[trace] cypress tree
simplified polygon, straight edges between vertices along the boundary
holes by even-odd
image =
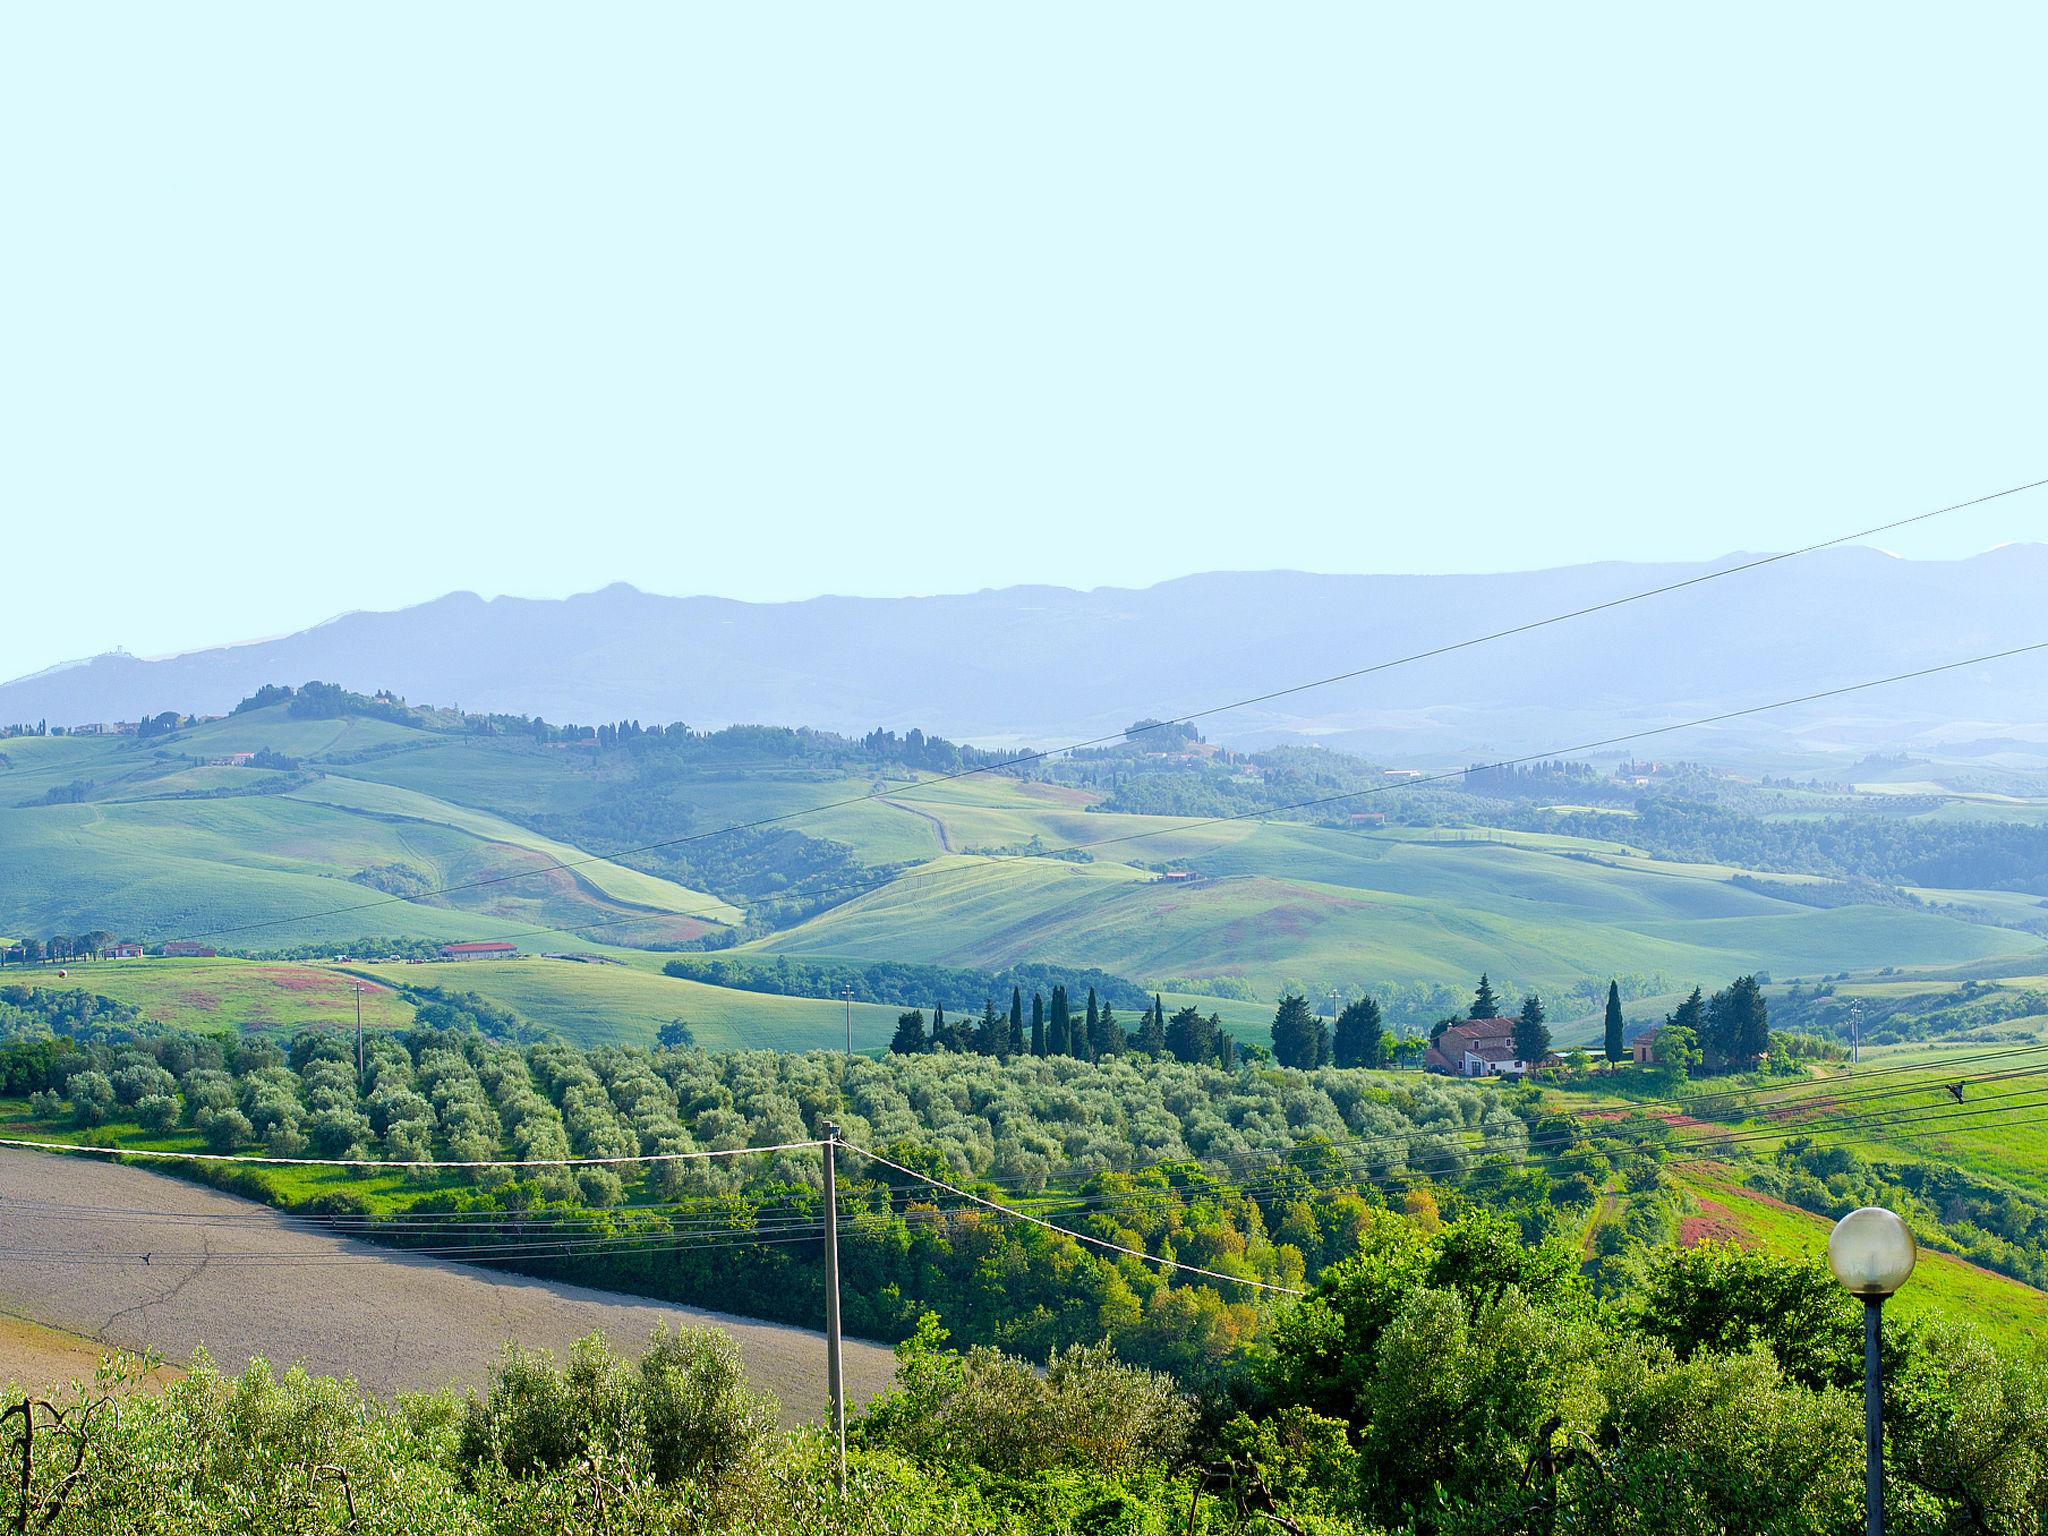
[[[1611,980],[1605,1008],[1604,1053],[1608,1063],[1619,1063],[1627,1057],[1624,1042],[1624,1022],[1617,981]]]
[[[1387,1045],[1381,1010],[1374,999],[1366,997],[1347,1005],[1337,1018],[1332,1045],[1332,1060],[1337,1067],[1378,1068],[1385,1065]]]
[[[1500,1016],[1500,1006],[1486,973],[1482,973],[1468,1017],[1473,1020],[1492,1019]]]
[[[1071,1048],[1067,1001],[1064,985],[1055,985],[1052,991],[1050,1007],[1050,1018],[1047,1033],[1047,1054],[1062,1056],[1070,1054]]]
[[[1021,989],[1013,985],[1013,995],[1008,1017],[1008,1045],[1003,1054],[1007,1056],[1021,1052],[1024,1047],[1024,1039],[1022,1017]]]
[[[1320,1021],[1313,1016],[1305,999],[1297,995],[1289,994],[1282,998],[1272,1028],[1274,1060],[1283,1067],[1308,1068],[1316,1065]]]
[[[1551,1038],[1545,1023],[1545,1011],[1537,995],[1531,994],[1524,999],[1513,1036],[1513,1043],[1517,1058],[1530,1068],[1537,1066],[1549,1051]]]
[[[1044,996],[1035,992],[1032,1006],[1030,1052],[1032,1056],[1041,1058],[1047,1055]]]
[[[984,1013],[975,1034],[974,1047],[981,1054],[1000,1057],[1007,1054],[1008,1027],[1006,1018],[998,1012],[992,999],[985,999]]]
[[[1136,1043],[1137,1049],[1148,1056],[1156,1059],[1166,1054],[1165,1019],[1162,1000],[1155,996],[1155,1000],[1144,1016]]]
[[[1095,988],[1091,986],[1088,993],[1085,1012],[1085,1031],[1082,1037],[1087,1049],[1075,1053],[1094,1059],[1104,1054],[1099,1006]]]

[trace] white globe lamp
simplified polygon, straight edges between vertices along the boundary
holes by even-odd
[[[1837,1222],[1828,1241],[1828,1262],[1837,1281],[1865,1304],[1866,1464],[1867,1536],[1884,1536],[1881,1346],[1881,1315],[1884,1302],[1902,1286],[1912,1274],[1917,1258],[1917,1245],[1909,1227],[1896,1213],[1873,1206],[1852,1211]]]
[[[1829,1265],[1838,1281],[1853,1294],[1866,1299],[1882,1299],[1896,1292],[1912,1274],[1917,1258],[1917,1245],[1910,1228],[1898,1215],[1884,1208],[1868,1207],[1853,1211],[1836,1223],[1828,1242]]]

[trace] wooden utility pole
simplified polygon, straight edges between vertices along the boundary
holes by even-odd
[[[845,1443],[845,1409],[843,1377],[835,1162],[840,1127],[827,1121],[819,1127],[823,1136],[823,1179],[827,1369],[832,1434],[835,1448],[835,1486],[842,1496],[846,1489]]]
[[[850,983],[843,987],[842,995],[845,1000],[846,1014],[846,1057],[850,1060],[852,1049],[851,1003],[853,999],[853,990]]]

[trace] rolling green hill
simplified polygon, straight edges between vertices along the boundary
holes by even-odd
[[[736,994],[658,975],[665,952],[736,940],[750,952],[997,968],[1023,962],[1096,967],[1219,1013],[1243,1038],[1259,1037],[1283,986],[1300,985],[1322,1006],[1331,988],[1437,985],[1462,991],[1482,969],[1506,986],[1566,993],[1617,975],[1651,978],[1656,994],[1759,969],[1776,975],[2038,973],[2048,966],[2034,898],[2010,892],[1929,892],[1889,903],[1810,905],[1797,874],[1737,885],[1733,866],[1654,859],[1627,841],[1631,817],[1612,816],[1614,838],[1453,826],[1328,826],[1103,812],[1096,789],[992,775],[948,782],[775,731],[688,753],[600,752],[590,745],[463,729],[458,717],[299,719],[277,705],[155,737],[10,738],[0,752],[0,933],[105,930],[149,942],[189,936],[248,951],[347,944],[368,933],[446,940],[511,937],[530,955],[580,951],[623,962],[614,967],[532,959],[473,972],[464,984],[581,1039],[643,1039],[668,1018],[687,1017],[710,1043],[835,1044],[844,1015],[831,1000]],[[856,1010],[856,1043],[881,1044],[894,1015]],[[1558,1010],[1560,1042],[1591,1038],[1593,1020]],[[583,862],[592,850],[661,844],[646,855]],[[220,1003],[258,1024],[290,1008]],[[259,752],[268,769],[226,763]]]

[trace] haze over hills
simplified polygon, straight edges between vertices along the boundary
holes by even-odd
[[[1052,740],[1114,731],[1139,715],[1172,715],[1495,631],[1741,562],[1733,555],[1699,565],[1606,563],[1509,574],[1437,576],[1233,572],[1193,576],[1142,589],[1014,587],[947,596],[764,603],[647,594],[624,584],[556,601],[455,593],[408,610],[354,613],[284,637],[150,660],[114,653],[0,684],[0,720],[63,724],[136,718],[162,710],[222,713],[262,684],[317,678],[361,690],[389,688],[415,701],[574,720],[798,723],[847,732],[916,727],[976,743]],[[1305,737],[1368,753],[1453,759],[1541,750],[2048,639],[2037,597],[2048,585],[2048,545],[2031,542],[1956,561],[1908,561],[1860,547],[1828,551],[1441,658],[1205,720],[1211,738],[1246,747]],[[1669,750],[1789,760],[1813,753],[1939,747],[1961,756],[2048,758],[2048,663],[2028,657],[1762,717],[1673,743]]]

